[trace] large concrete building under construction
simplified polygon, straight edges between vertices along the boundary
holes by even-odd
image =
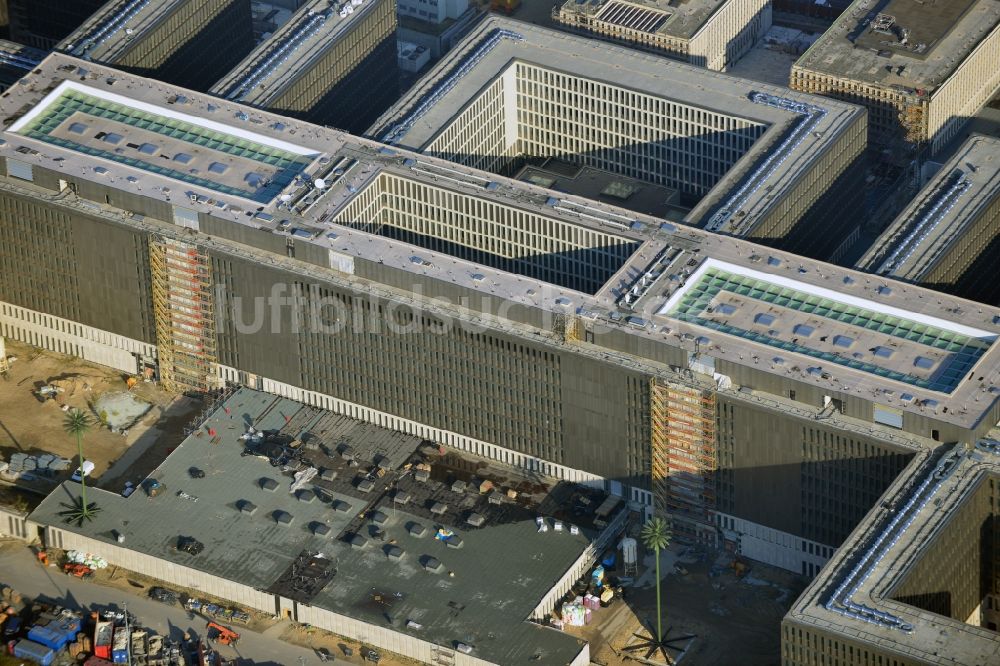
[[[294,16],[212,87],[211,92],[234,101],[323,125],[330,125],[356,133],[362,132],[398,97],[399,85],[396,39],[397,14],[393,0],[346,0],[339,2],[316,0],[302,6]]]
[[[903,142],[938,150],[957,134],[965,122],[982,108],[1000,88],[1000,3],[995,0],[954,0],[931,2],[912,0],[856,0],[799,59],[792,68],[790,86],[796,90],[827,95],[863,105],[869,109],[870,143],[891,148]]]
[[[746,556],[807,574],[816,572],[914,455],[939,441],[973,441],[997,423],[1000,311],[910,285],[840,268],[730,235],[716,234],[223,100],[148,81],[57,53],[0,99],[4,143],[0,145],[0,335],[136,372],[148,366],[170,387],[206,388],[228,382],[243,384],[558,478],[592,484],[670,513],[676,533],[707,543],[729,542]],[[762,183],[747,163],[742,182],[769,192],[748,194],[764,208],[797,205],[797,179],[783,168],[803,169],[813,188],[844,154],[863,147],[864,111],[777,89],[740,89],[739,115],[710,111],[724,80],[700,70],[706,96],[673,112],[685,122],[731,128],[732,153],[791,141],[783,163],[766,163]],[[534,66],[531,42],[498,38],[522,46],[522,91],[553,84],[554,71]],[[714,170],[714,150],[692,163],[691,173]],[[692,177],[684,181],[727,197],[727,191]],[[650,93],[632,107],[666,104]]]
[[[675,58],[714,70],[724,71],[755,45],[771,27],[771,0],[592,0],[567,0],[553,8],[552,19],[567,29]]]
[[[502,174],[515,174],[524,164],[544,166],[547,160],[604,171],[677,191],[682,206],[675,219],[714,231],[744,237],[824,260],[837,254],[850,238],[860,211],[867,128],[865,113],[858,107],[720,74],[635,51],[493,16],[480,24],[368,131],[373,138],[466,165]],[[616,198],[627,209],[642,195],[622,183]]]
[[[986,438],[971,446],[961,445],[919,455],[788,612],[782,624],[782,666],[810,666],[814,664],[848,664],[862,666],[987,666],[1000,662],[1000,510],[1000,442]]]
[[[857,263],[859,268],[985,303],[1000,304],[1000,282],[995,278],[1000,271],[1000,139],[975,134],[963,144]]]
[[[245,0],[110,0],[58,45],[56,49],[80,58],[114,66],[143,76],[153,77],[161,81],[199,90],[206,90],[250,52],[254,45],[250,4]]]

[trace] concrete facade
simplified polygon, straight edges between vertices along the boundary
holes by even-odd
[[[867,106],[870,116],[870,143],[889,148],[901,141],[928,147],[935,153],[957,134],[968,119],[976,115],[1000,88],[1000,74],[994,64],[1000,59],[1000,10],[993,1],[963,0],[934,7],[899,0],[889,4],[867,0],[855,0],[835,22],[833,26],[802,55],[792,68],[790,86],[796,90],[824,95]],[[938,16],[938,11],[949,11],[948,16]]]
[[[254,46],[250,4],[242,0],[139,0],[125,4],[111,0],[55,46],[56,50],[184,87],[203,91],[239,62]]]
[[[654,52],[717,71],[724,71],[755,45],[771,27],[771,0],[696,0],[682,4],[655,0],[641,0],[634,2],[611,0],[601,3],[580,3],[575,0],[568,0],[552,9],[553,20],[571,30],[637,48]]]
[[[395,4],[389,0],[355,0],[332,5],[325,0],[318,0],[304,5],[287,22],[223,77],[213,85],[210,92],[226,98],[282,114],[359,133],[397,97],[398,83]]]
[[[997,421],[995,311],[890,280],[876,285],[865,275],[727,236],[663,225],[654,218],[535,186],[208,97],[178,104],[175,91],[132,86],[137,98],[113,97],[120,117],[143,119],[142,133],[123,122],[100,126],[136,147],[130,162],[81,160],[71,142],[93,151],[108,143],[91,129],[55,145],[45,140],[69,125],[90,123],[122,86],[64,55],[43,65],[44,75],[76,77],[7,128],[0,193],[0,298],[5,305],[5,335],[55,349],[81,337],[116,364],[141,368],[154,353],[160,379],[199,389],[237,381],[503,461],[604,488],[631,499],[669,509],[677,532],[709,543],[746,538],[747,552],[797,572],[813,571],[846,536],[914,454],[941,441],[966,441],[983,435]],[[192,137],[211,136],[218,146],[191,154],[189,163],[218,176],[196,182],[142,168],[144,143],[168,155],[186,155],[175,137],[155,137],[147,128],[162,117]],[[760,283],[745,293],[755,312],[773,317],[769,336],[753,334],[737,309],[689,312],[702,290],[727,280]],[[585,278],[575,266],[579,252],[604,252],[618,244],[638,246],[618,256],[606,284],[584,290],[560,281]],[[872,335],[917,335],[907,347],[935,357],[941,372],[926,369],[908,352],[865,354]],[[247,154],[266,153],[279,165],[256,164],[280,185],[241,186]],[[452,230],[411,228],[404,240],[391,228],[411,205]],[[198,311],[172,288],[197,273]],[[860,359],[842,352],[845,336],[857,336]],[[954,352],[935,351],[940,336],[959,341]],[[812,316],[817,335],[792,332]],[[533,260],[527,266],[511,261],[515,246]],[[286,172],[306,168],[312,188]],[[85,118],[63,114],[63,108],[91,109]],[[400,188],[379,190],[380,178],[393,179]],[[942,383],[955,366],[963,381]],[[78,65],[94,76],[79,82]],[[492,210],[516,211],[501,221]],[[971,363],[978,381],[965,380]]]

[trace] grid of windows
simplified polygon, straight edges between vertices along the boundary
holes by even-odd
[[[677,189],[690,197],[701,197],[723,177],[769,127],[764,124],[518,61],[514,66],[514,76],[502,73],[426,147],[424,152],[470,166],[501,173],[515,156],[528,158],[555,157]],[[507,136],[508,113],[516,110],[516,141]],[[507,104],[506,97],[515,94],[513,104]],[[513,84],[515,91],[505,89]]]
[[[476,168],[500,173],[514,154],[514,146],[507,143],[504,83],[504,76],[499,77],[442,131],[427,147],[424,152],[431,155]]]
[[[254,43],[249,3],[242,0],[190,0],[181,5],[151,29],[129,40],[109,54],[97,53],[96,59],[166,82],[198,90],[207,89],[249,53]]]
[[[406,178],[384,173],[337,216],[337,222],[508,271],[530,276],[569,288],[592,293],[597,291],[638,247],[638,241],[576,225],[495,202],[443,189]],[[380,198],[380,206],[373,207],[373,198]]]
[[[254,336],[233,336],[232,298],[248,288],[240,282],[252,266],[235,265],[221,256],[213,259],[213,275],[235,291],[226,291],[221,306],[219,362],[257,370],[264,362],[254,358],[262,352],[274,357],[274,349],[294,350],[281,365],[282,374],[295,385],[424,424],[442,428],[556,463],[564,463],[563,434],[564,389],[560,354],[493,333],[474,331],[398,304],[370,299],[324,285],[297,283],[293,285],[300,298],[300,328],[293,332],[290,310],[279,334],[256,340]]]
[[[516,63],[519,152],[528,156],[559,156],[594,167],[667,186],[697,197],[703,196],[744,155],[768,127],[764,124],[634,91],[621,87],[556,71],[526,63]]]
[[[802,537],[838,547],[862,519],[911,460],[913,454],[896,452],[869,442],[861,441],[841,434],[820,429],[803,427],[801,448],[803,461],[801,469]]]

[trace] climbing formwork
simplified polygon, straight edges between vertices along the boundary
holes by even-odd
[[[714,514],[716,503],[715,477],[717,470],[715,419],[716,405],[715,391],[677,384],[666,384],[654,379],[651,384],[651,471],[654,502],[657,512],[671,517],[674,533],[703,542],[715,542]]]
[[[150,242],[150,262],[152,277],[152,292],[157,338],[160,379],[164,386],[172,390],[194,389],[205,390],[211,387],[216,361],[215,314],[211,278],[211,268],[208,254],[196,246],[171,239],[153,238]]]

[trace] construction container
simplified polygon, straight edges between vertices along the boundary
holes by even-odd
[[[49,619],[47,623],[38,623],[29,630],[27,637],[31,640],[58,651],[68,644],[74,641],[81,625],[81,619],[77,616],[67,613]]]
[[[116,627],[114,632],[112,652],[112,661],[115,663],[128,663],[129,659],[130,636],[124,627]]]
[[[112,656],[112,645],[114,626],[112,622],[108,621],[98,621],[95,626],[94,641],[94,653],[96,657],[102,660],[110,660]]]
[[[43,666],[49,666],[54,660],[56,651],[48,647],[27,639],[22,639],[15,644],[14,649],[14,656],[21,659],[27,659]]]

